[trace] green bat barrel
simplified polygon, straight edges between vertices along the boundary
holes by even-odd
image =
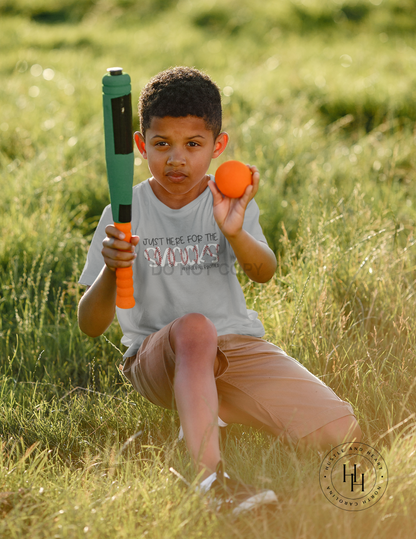
[[[131,242],[131,216],[134,163],[132,123],[131,88],[130,75],[122,73],[122,68],[110,68],[102,80],[103,86],[103,103],[106,163],[112,213],[115,226],[126,234],[126,241]],[[126,309],[133,307],[135,303],[133,296],[133,271],[130,267],[116,269],[117,293],[116,306]]]

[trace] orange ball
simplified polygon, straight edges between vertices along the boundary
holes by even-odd
[[[230,160],[220,165],[217,170],[215,176],[215,182],[221,193],[230,198],[240,198],[244,193],[247,187],[252,184],[252,177],[251,172],[247,166],[241,162],[234,160]]]

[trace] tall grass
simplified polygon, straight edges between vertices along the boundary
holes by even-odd
[[[163,2],[19,0],[0,4],[1,78],[0,158],[1,212],[0,259],[0,536],[7,538],[139,537],[368,538],[411,538],[415,528],[416,327],[414,321],[416,250],[414,231],[416,217],[415,180],[415,4],[414,0],[268,2],[188,0]],[[222,433],[223,455],[230,472],[244,481],[276,489],[280,501],[275,511],[236,518],[219,514],[194,492],[196,477],[183,442],[178,442],[178,414],[157,408],[137,395],[119,373],[121,332],[115,322],[102,337],[92,340],[79,332],[75,313],[81,292],[77,282],[97,220],[108,200],[103,153],[101,78],[108,66],[121,64],[132,77],[134,101],[148,78],[168,66],[185,64],[208,70],[223,91],[224,127],[232,138],[224,159],[235,158],[257,165],[262,177],[258,198],[264,232],[278,257],[278,269],[271,282],[260,286],[239,275],[249,306],[259,311],[268,339],[281,346],[332,387],[338,395],[352,403],[364,433],[364,441],[380,450],[388,465],[390,480],[386,494],[372,509],[350,514],[332,506],[320,492],[318,473],[322,455],[285,447],[265,434],[234,424]],[[148,177],[146,164],[136,155],[136,183]]]

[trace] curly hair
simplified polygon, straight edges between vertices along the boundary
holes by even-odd
[[[145,135],[146,130],[150,128],[152,117],[162,118],[166,116],[177,117],[195,116],[205,120],[206,127],[213,132],[214,138],[218,136],[221,130],[222,120],[221,95],[218,87],[209,76],[196,69],[187,67],[174,67],[159,73],[148,82],[141,92],[139,103],[139,115],[142,134]]]

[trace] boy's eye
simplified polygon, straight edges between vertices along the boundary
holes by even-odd
[[[198,147],[199,145],[198,143],[194,141],[190,141],[188,144],[190,145],[188,146],[194,147]]]
[[[167,145],[167,142],[165,141],[159,141],[155,143],[155,146],[163,146]]]

